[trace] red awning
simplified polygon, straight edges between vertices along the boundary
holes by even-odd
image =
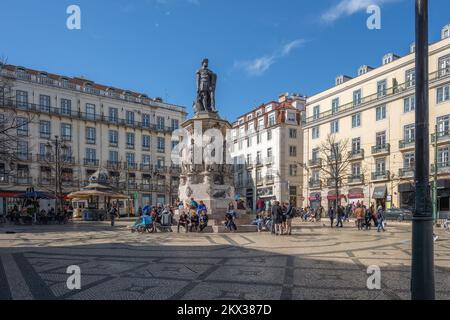
[[[365,197],[365,195],[363,194],[348,194],[348,198],[351,199],[361,199]]]
[[[0,192],[0,197],[3,198],[13,198],[17,197],[20,193],[18,192]]]
[[[336,195],[328,195],[327,198],[329,200],[335,200],[337,199]],[[341,199],[345,199],[346,197],[346,196],[341,194],[339,197]]]

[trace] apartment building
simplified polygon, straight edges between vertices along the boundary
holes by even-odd
[[[246,200],[247,206],[254,209],[257,198],[261,198],[268,202],[272,200],[289,201],[296,205],[301,204],[303,178],[299,160],[302,156],[303,144],[301,125],[301,117],[305,108],[306,98],[300,95],[294,95],[282,94],[277,101],[273,101],[262,105],[239,117],[233,125],[232,134],[233,143],[230,151],[235,163],[235,189],[238,197]]]
[[[376,68],[365,66],[358,68],[356,77],[338,76],[334,87],[307,98],[306,117],[304,127],[304,162],[307,167],[305,178],[305,196],[313,207],[321,204],[326,208],[333,204],[339,196],[344,203],[361,201],[385,206],[414,207],[415,121],[415,47],[413,43],[408,55],[401,57],[392,53],[386,54],[382,59],[382,65]],[[435,161],[434,144],[437,140],[437,167],[433,163],[430,167],[431,178],[437,170],[439,206],[441,210],[450,211],[450,25],[443,28],[441,40],[429,46],[429,87],[430,129],[433,133],[430,137],[430,163]],[[348,145],[349,159],[347,175],[339,180],[341,193],[336,195],[335,189],[328,184],[321,166],[323,162],[320,155],[321,146],[330,134],[342,143]]]
[[[135,199],[135,206],[147,204],[165,203],[176,200],[178,193],[179,168],[172,166],[171,159],[172,142],[171,134],[187,118],[186,108],[166,103],[159,98],[153,99],[143,94],[98,84],[84,78],[72,78],[11,65],[2,65],[0,76],[12,83],[12,90],[6,93],[0,91],[0,116],[14,114],[18,123],[23,123],[17,129],[17,135],[21,137],[17,147],[17,159],[12,163],[0,163],[0,201],[4,209],[13,196],[31,186],[40,191],[54,192],[56,136],[60,147],[60,158],[63,193],[70,193],[87,184],[89,176],[100,168],[108,170],[111,182],[115,188]]]

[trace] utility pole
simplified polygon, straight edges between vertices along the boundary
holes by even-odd
[[[415,120],[416,130],[415,155],[416,159],[415,168],[415,197],[415,209],[413,218],[412,239],[411,295],[413,300],[435,300],[434,260],[433,221],[429,188],[429,113],[428,52],[428,0],[416,0],[415,12],[416,54],[415,60],[416,66],[416,101]]]
[[[438,179],[438,127],[436,123],[435,127],[434,142],[434,167],[435,169],[433,175],[434,173],[433,190],[433,217],[434,223],[435,225],[438,218],[439,211],[438,208],[438,197],[437,195],[438,189],[437,185]]]

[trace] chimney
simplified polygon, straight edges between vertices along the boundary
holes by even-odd
[[[447,38],[450,38],[450,24],[449,24],[445,26],[444,26],[441,32],[441,40],[443,40]]]
[[[278,102],[281,103],[286,102],[289,95],[289,93],[282,93],[284,94],[280,94],[279,97]]]

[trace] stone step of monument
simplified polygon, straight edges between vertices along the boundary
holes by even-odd
[[[235,233],[246,233],[257,232],[257,229],[255,225],[238,225],[236,230]],[[230,231],[223,225],[215,225],[217,226],[213,226],[214,233],[220,233],[218,234],[225,233],[230,233]]]

